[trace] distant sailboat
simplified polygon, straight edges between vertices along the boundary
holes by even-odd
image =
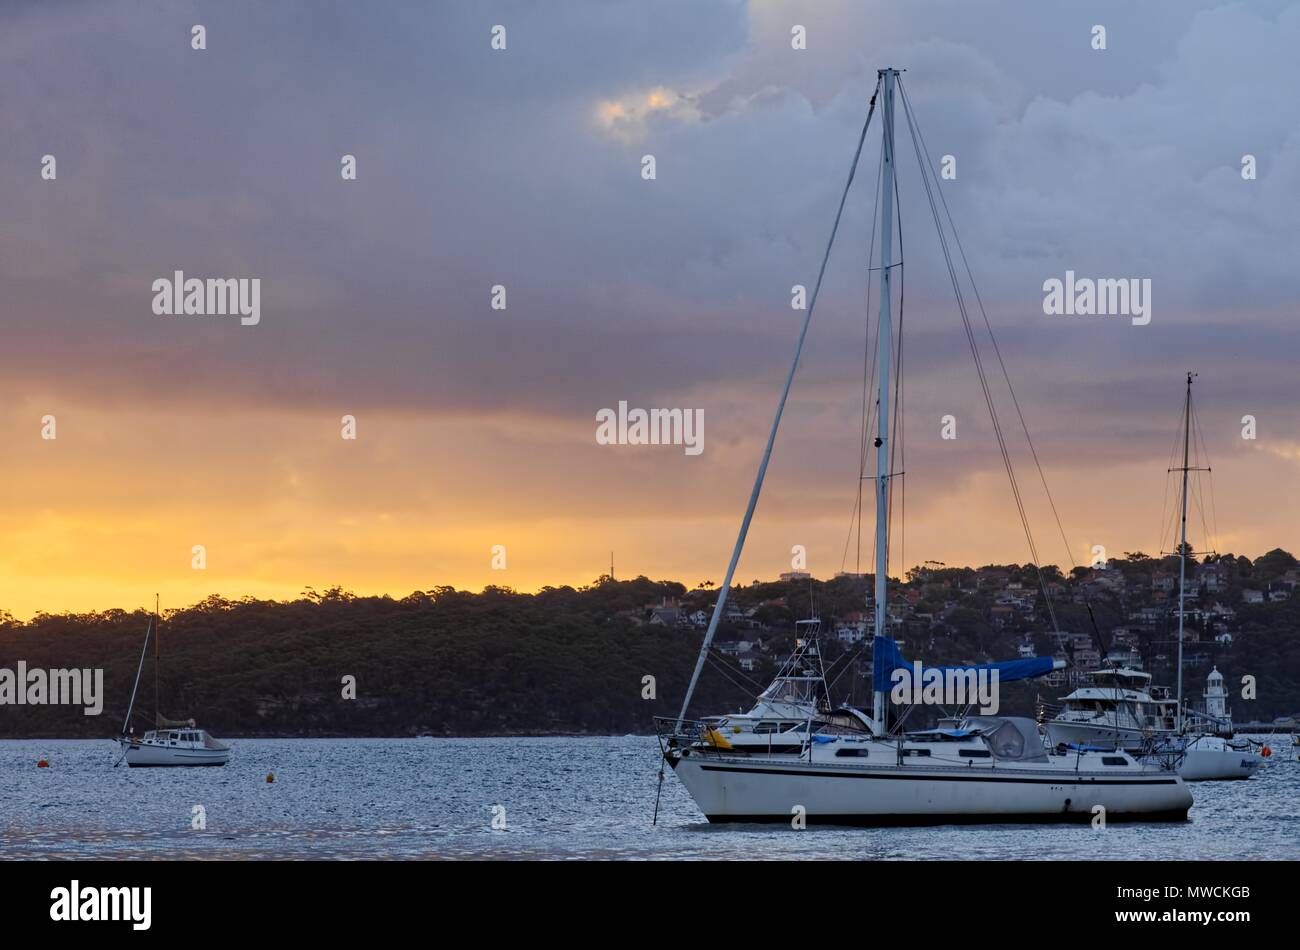
[[[1187,589],[1187,529],[1189,472],[1205,470],[1191,464],[1193,404],[1192,385],[1195,373],[1187,372],[1182,425],[1182,466],[1169,469],[1181,473],[1180,508],[1177,668],[1176,694],[1171,696],[1168,688],[1153,686],[1151,673],[1119,666],[1090,673],[1079,687],[1064,698],[1062,709],[1041,705],[1044,715],[1053,714],[1045,726],[1050,743],[1055,746],[1075,744],[1117,747],[1136,753],[1151,753],[1159,757],[1178,756],[1178,773],[1187,781],[1248,779],[1264,763],[1251,740],[1232,741],[1233,728],[1221,674],[1214,668],[1207,679],[1206,712],[1189,714],[1183,696],[1183,659]]]
[[[1186,380],[1183,444],[1183,465],[1176,470],[1182,472],[1179,554],[1179,581],[1176,697],[1177,735],[1170,744],[1184,755],[1180,773],[1188,780],[1248,779],[1264,762],[1248,743],[1231,743],[1218,733],[1224,728],[1224,721],[1210,716],[1201,717],[1202,723],[1189,722],[1184,709],[1183,678],[1186,601],[1186,568],[1190,551],[1187,540],[1188,488],[1189,473],[1195,469],[1190,464],[1192,409],[1192,381],[1196,374],[1188,372]],[[1217,675],[1217,683],[1213,678],[1208,682],[1222,695],[1222,677],[1215,668],[1213,675]],[[1227,717],[1226,728],[1231,732],[1231,718]]]
[[[123,751],[123,760],[131,767],[200,766],[224,766],[229,759],[230,748],[196,726],[194,719],[176,721],[167,719],[161,715],[159,702],[158,669],[160,658],[158,627],[157,605],[148,627],[127,713],[118,741]],[[132,721],[138,689],[151,634],[155,645],[155,729],[146,731],[141,738],[135,736]]]

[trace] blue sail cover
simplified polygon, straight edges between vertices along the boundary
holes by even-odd
[[[941,671],[952,670],[998,670],[999,682],[1003,683],[1046,675],[1054,670],[1054,661],[1049,656],[968,666],[948,665],[950,666],[923,667],[923,671],[933,669]],[[876,692],[887,693],[893,688],[891,676],[894,671],[901,668],[911,669],[911,664],[904,660],[895,640],[889,637],[879,636],[873,640],[873,688]]]

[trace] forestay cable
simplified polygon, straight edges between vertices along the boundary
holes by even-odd
[[[875,108],[880,86],[879,81],[871,99],[868,114],[860,135],[815,284],[802,325],[794,355],[776,410],[762,459],[723,584],[714,608],[701,650],[685,695],[675,729],[680,730],[723,612],[725,603],[761,490],[786,402],[792,385],[833,245]]]

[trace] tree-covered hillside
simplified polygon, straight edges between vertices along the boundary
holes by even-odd
[[[643,604],[682,593],[682,586],[641,580],[582,589],[558,588],[527,595],[496,588],[475,595],[444,588],[395,599],[352,596],[338,590],[289,602],[210,600],[163,616],[160,711],[167,718],[193,717],[216,735],[369,735],[561,733],[649,731],[654,715],[675,715],[700,646],[700,633],[692,628],[644,625]],[[0,705],[0,737],[112,736],[121,728],[148,620],[144,612],[109,611],[101,614],[39,615],[27,624],[0,617],[0,668],[14,669],[20,659],[30,668],[104,668],[106,698],[101,716],[85,717],[81,707]],[[732,710],[749,697],[720,676],[705,673],[694,709]],[[152,658],[146,662],[138,702],[137,731],[150,727],[154,709]],[[644,676],[655,676],[655,700],[642,699]],[[356,677],[356,700],[343,699],[345,676]]]
[[[676,715],[717,593],[707,581],[691,590],[678,583],[601,578],[589,588],[547,588],[530,595],[494,587],[477,594],[444,587],[403,597],[359,597],[337,589],[285,602],[213,599],[165,614],[162,625],[161,712],[170,719],[193,717],[217,736],[322,735],[390,736],[649,732],[655,715]],[[1173,684],[1177,598],[1168,591],[1178,558],[1130,554],[1101,568],[1075,568],[1068,576],[1052,566],[1013,565],[951,568],[929,561],[890,586],[890,627],[910,661],[965,664],[1012,658],[1027,650],[1061,657],[1061,631],[1072,631],[1069,660],[1084,670],[1085,649],[1095,641],[1098,655],[1130,648],[1160,684]],[[1265,720],[1300,712],[1300,563],[1280,549],[1252,560],[1228,555],[1191,562],[1185,672],[1189,698],[1196,701],[1212,665],[1224,673],[1236,721]],[[792,647],[796,620],[819,615],[834,701],[866,705],[870,577],[844,574],[823,582],[803,576],[735,586],[690,712],[699,717],[748,707]],[[110,737],[121,728],[149,615],[116,611],[76,615],[39,615],[24,624],[0,610],[0,670],[103,668],[105,680],[104,714],[88,718],[79,706],[0,705],[0,737]],[[1038,696],[1055,701],[1071,684],[1032,680],[1003,687],[1002,712],[1032,716]],[[154,709],[154,664],[148,661],[141,685],[135,729],[150,728]],[[1242,677],[1253,677],[1257,696],[1243,696]],[[355,677],[355,698],[344,697],[346,677]],[[909,721],[920,727],[934,710],[924,710]]]

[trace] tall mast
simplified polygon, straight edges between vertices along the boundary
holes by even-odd
[[[158,593],[155,597],[154,639],[155,651],[155,726],[159,727],[161,720],[159,682],[160,650],[160,631],[158,627],[159,622]]]
[[[1181,514],[1181,522],[1179,552],[1179,592],[1178,615],[1177,674],[1177,704],[1176,721],[1177,731],[1181,734],[1183,727],[1183,655],[1186,569],[1187,553],[1186,534],[1187,524],[1191,389],[1194,373],[1188,371],[1186,384],[1184,447],[1182,473]]]
[[[881,254],[881,285],[878,330],[878,371],[876,459],[876,511],[874,592],[875,600],[875,633],[877,637],[885,635],[886,624],[889,514],[888,509],[888,486],[890,459],[889,429],[890,415],[889,400],[892,353],[891,282],[894,181],[894,88],[898,70],[891,68],[879,70],[883,95]],[[885,697],[882,690],[873,694],[873,714],[878,732],[883,732],[885,725]]]

